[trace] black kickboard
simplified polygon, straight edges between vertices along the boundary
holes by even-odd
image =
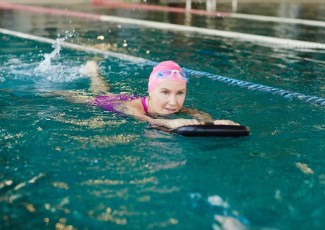
[[[249,127],[244,126],[228,125],[189,125],[187,126],[183,126],[176,129],[173,129],[172,132],[183,136],[199,137],[204,136],[226,137],[236,137],[247,136],[251,133]]]

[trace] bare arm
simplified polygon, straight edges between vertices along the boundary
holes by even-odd
[[[150,123],[153,127],[164,127],[170,129],[174,129],[178,128],[182,126],[191,125],[203,125],[207,123],[215,124],[234,125],[238,125],[238,124],[228,120],[218,120],[214,121],[209,114],[195,110],[188,109],[182,112],[188,111],[190,115],[198,119],[164,119],[158,118],[158,119],[148,116],[144,113],[140,99],[139,99],[124,103],[117,109],[125,114],[132,116],[137,119],[143,121]]]
[[[195,119],[155,119],[145,115],[138,115],[140,116],[135,116],[137,119],[148,122],[149,123],[153,126],[156,127],[165,127],[169,129],[174,129],[178,128],[182,126],[191,125],[202,125],[203,123]]]
[[[196,109],[192,109],[183,107],[180,111],[181,112],[185,113],[191,116],[196,118],[201,121],[205,123],[212,123],[214,122],[210,114],[200,111]]]
[[[122,104],[118,109],[125,114],[132,116],[137,119],[143,121],[150,123],[153,127],[164,127],[170,129],[174,129],[182,126],[189,125],[201,125],[205,123],[199,121],[195,119],[169,119],[153,118],[144,114],[144,113],[140,99],[132,101]]]
[[[179,111],[182,112],[183,112],[198,119],[200,121],[206,124],[223,125],[239,125],[239,123],[236,123],[230,120],[213,120],[213,119],[210,114],[209,114],[205,112],[200,111],[196,109],[184,108],[183,108]]]

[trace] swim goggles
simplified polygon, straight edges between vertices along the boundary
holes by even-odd
[[[158,78],[165,79],[171,78],[175,73],[176,75],[179,79],[187,81],[189,78],[184,72],[176,70],[166,70],[164,71],[160,71],[156,73],[156,77]]]

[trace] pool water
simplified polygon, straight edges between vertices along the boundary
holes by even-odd
[[[202,76],[191,75],[185,106],[197,108],[208,112],[215,118],[234,120],[251,128],[251,136],[242,138],[191,138],[174,135],[151,128],[146,124],[132,118],[115,114],[84,104],[75,104],[55,96],[45,96],[44,93],[59,90],[88,90],[90,80],[79,74],[79,68],[88,60],[97,59],[103,76],[111,83],[113,93],[123,91],[144,96],[151,65],[133,63],[115,58],[91,55],[84,52],[62,48],[51,60],[51,64],[40,69],[45,54],[51,54],[55,48],[47,44],[0,34],[0,165],[0,207],[1,229],[42,229],[46,228],[109,229],[221,229],[222,221],[229,219],[249,229],[323,229],[325,225],[325,160],[325,108],[303,101],[237,87]],[[24,28],[15,23],[24,19],[9,11],[1,11],[0,27],[52,38],[68,36],[67,41],[88,45],[98,45],[104,43],[109,50],[155,61],[173,59],[187,68],[324,98],[325,62],[323,50],[299,50],[261,45],[229,39],[196,34],[172,32],[53,16],[30,15],[31,24]],[[307,37],[311,33],[315,34],[311,41],[322,42],[314,37],[322,38],[319,28],[296,26],[295,30]],[[105,36],[104,40],[97,40],[98,35]]]

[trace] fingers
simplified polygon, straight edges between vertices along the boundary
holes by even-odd
[[[184,119],[183,123],[184,121],[183,125],[200,125],[205,123],[199,121],[195,119]]]
[[[195,119],[176,119],[174,120],[170,120],[169,123],[169,128],[178,128],[182,126],[193,125],[203,125],[204,123],[199,121]]]
[[[188,125],[200,125],[204,123],[202,122],[201,122],[195,119],[193,119],[189,120],[189,122],[190,124]]]
[[[214,125],[235,125],[239,126],[241,124],[232,121],[230,120],[215,120],[214,123]]]

